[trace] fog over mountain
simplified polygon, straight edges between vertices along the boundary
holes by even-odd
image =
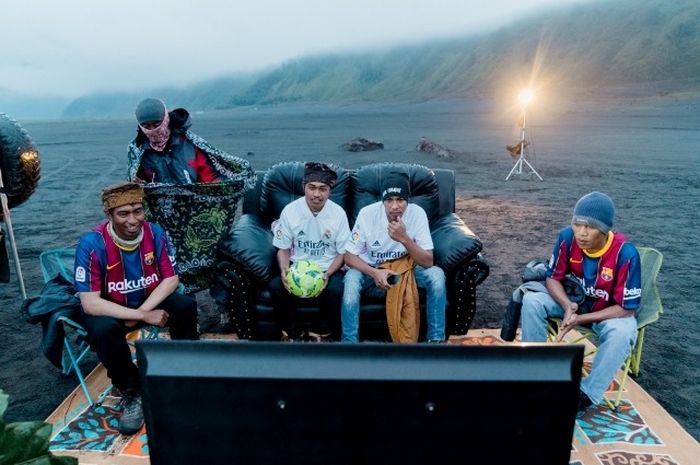
[[[504,94],[525,85],[546,88],[550,94],[565,93],[579,97],[609,96],[700,95],[700,3],[696,0],[602,0],[558,7],[489,32],[371,51],[360,51],[299,57],[257,74],[227,76],[180,88],[151,89],[140,92],[98,93],[83,96],[65,105],[60,115],[65,118],[97,118],[130,117],[137,102],[145,96],[160,96],[172,106],[183,106],[195,111],[247,105],[260,105],[298,101],[327,102],[370,100],[421,100],[459,96]],[[22,114],[21,97],[15,97],[8,107]],[[43,117],[57,117],[56,108],[60,103],[55,101]],[[0,89],[0,103],[7,103]]]

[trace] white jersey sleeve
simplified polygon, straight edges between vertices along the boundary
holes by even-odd
[[[283,209],[279,219],[272,224],[273,240],[273,246],[279,249],[290,249],[293,242],[293,233],[289,221],[289,216],[291,207],[291,203]]]

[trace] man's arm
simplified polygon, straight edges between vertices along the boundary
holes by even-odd
[[[280,271],[282,284],[287,291],[291,293],[287,280],[286,276],[289,269],[290,263],[290,254],[289,249],[283,249],[279,248],[276,255],[278,264]]]
[[[174,292],[175,292],[179,284],[179,277],[175,275],[170,277],[163,279],[153,291],[139,307],[140,310],[146,311],[150,311],[157,308],[159,304]]]
[[[546,283],[547,288],[550,294],[554,299],[565,311],[557,340],[561,341],[566,333],[568,333],[574,326],[589,324],[614,318],[620,318],[631,317],[635,315],[634,311],[627,310],[616,304],[595,312],[590,312],[586,314],[577,314],[578,304],[570,301],[561,282],[552,278],[547,278]]]
[[[387,280],[389,276],[395,273],[390,270],[372,267],[358,256],[350,252],[345,252],[345,263],[349,266],[373,278],[376,287],[387,290],[391,287]]]
[[[390,238],[401,243],[406,249],[408,253],[414,260],[417,264],[424,268],[430,268],[434,263],[432,250],[426,250],[421,247],[414,241],[410,237],[407,233],[405,225],[399,216],[398,220],[389,222],[388,231]]]
[[[163,310],[157,310],[147,311],[139,309],[132,309],[115,303],[105,299],[100,296],[100,292],[80,292],[79,296],[82,308],[88,314],[94,316],[105,316],[127,321],[142,321],[148,324],[163,326],[167,323],[168,314]]]
[[[345,254],[338,254],[331,263],[325,273],[327,279],[329,278],[342,267],[345,261]]]

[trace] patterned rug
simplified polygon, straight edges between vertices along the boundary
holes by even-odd
[[[615,412],[603,405],[590,409],[581,417],[577,419],[572,442],[570,465],[618,465],[623,464],[646,465],[691,465],[699,463],[700,445],[652,398],[630,378],[626,384],[620,405]],[[46,420],[53,424],[55,433],[51,441],[50,448],[55,454],[77,456],[82,464],[143,465],[149,464],[147,436],[145,428],[132,436],[121,436],[116,430],[120,408],[119,399],[107,392],[100,406],[90,408],[78,386]],[[505,344],[498,336],[498,330],[471,330],[467,336],[450,339],[451,344],[479,345]],[[92,394],[96,396],[109,390],[109,381],[103,366],[99,366],[86,378]],[[616,390],[618,384],[612,383],[611,391]],[[209,336],[209,338],[223,338],[220,336]]]

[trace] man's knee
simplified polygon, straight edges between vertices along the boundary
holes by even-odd
[[[540,313],[544,308],[544,306],[539,295],[537,294],[543,294],[536,292],[525,292],[522,297],[522,304],[521,313]]]

